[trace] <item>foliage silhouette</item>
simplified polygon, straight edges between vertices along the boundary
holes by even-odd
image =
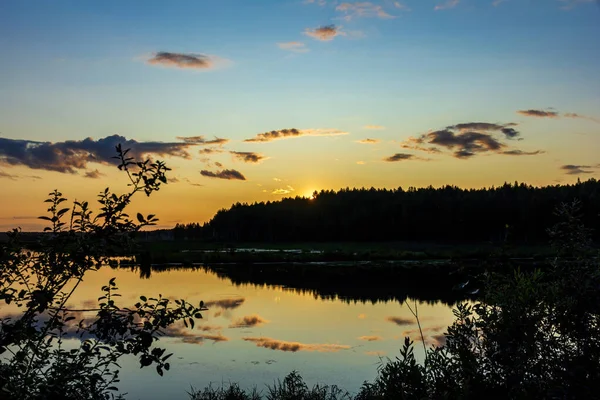
[[[165,173],[169,170],[163,162],[135,161],[120,145],[116,147],[118,168],[126,173],[130,181],[128,193],[118,195],[106,189],[98,195],[99,213],[94,216],[88,202],[73,202],[72,208],[64,207],[66,200],[59,191],[52,192],[47,200],[49,216],[39,217],[49,223],[34,252],[27,250],[20,241],[20,233],[17,228],[10,233],[8,242],[0,250],[0,299],[5,302],[11,313],[0,320],[0,398],[19,399],[105,399],[118,397],[116,384],[119,380],[119,359],[126,355],[138,356],[141,368],[154,365],[159,376],[171,367],[168,360],[171,355],[155,344],[164,329],[178,321],[194,326],[194,319],[202,317],[203,303],[196,307],[182,300],[171,301],[160,296],[153,298],[140,297],[140,301],[130,308],[117,306],[118,288],[114,278],[102,287],[98,308],[81,310],[69,308],[67,304],[87,273],[98,270],[112,261],[107,256],[132,252],[135,233],[145,226],[154,225],[157,220],[155,216],[138,213],[134,220],[126,212],[133,196],[140,192],[149,196],[167,182]],[[75,343],[66,339],[79,338]]]

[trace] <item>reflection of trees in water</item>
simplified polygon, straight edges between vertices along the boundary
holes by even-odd
[[[316,299],[354,303],[403,302],[407,300],[415,300],[431,304],[441,303],[451,305],[471,297],[463,291],[454,290],[457,284],[464,282],[467,276],[471,275],[468,269],[452,265],[420,265],[408,268],[396,265],[363,266],[339,265],[287,265],[283,264],[263,265],[241,265],[237,264],[212,266],[155,265],[143,264],[129,268],[139,273],[141,278],[148,278],[153,274],[175,269],[188,271],[201,270],[238,286],[277,287],[303,295],[310,295]]]

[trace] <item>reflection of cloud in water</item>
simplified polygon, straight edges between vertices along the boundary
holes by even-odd
[[[308,344],[297,342],[291,342],[265,337],[244,337],[243,340],[255,343],[257,347],[267,348],[273,350],[277,350],[289,352],[305,351],[330,352],[336,352],[342,350],[350,349],[350,346],[346,345],[330,344]]]
[[[427,327],[422,329],[426,344],[434,345],[438,347],[445,345],[446,341],[446,336],[441,332],[447,327],[443,325],[437,325],[439,326]],[[402,332],[402,335],[396,338],[402,339],[407,336],[416,342],[422,342],[423,340],[420,333],[418,329],[413,329]]]
[[[407,325],[411,325],[415,322],[411,319],[401,317],[393,316],[389,316],[385,319],[388,321],[396,324],[400,326]]]
[[[199,334],[187,328],[180,326],[171,326],[166,329],[162,330],[163,337],[167,337],[180,339],[183,343],[194,344],[202,344],[206,340],[211,340],[214,342],[219,342],[228,341],[229,339],[221,334],[220,332],[216,334]]]
[[[386,352],[382,351],[368,351],[364,352],[365,355],[372,356],[382,357],[386,355]]]
[[[207,308],[214,307],[225,309],[234,309],[240,306],[244,303],[245,299],[246,298],[241,297],[237,298],[228,298],[217,300],[213,300],[205,302],[204,304]]]
[[[368,341],[379,341],[384,339],[380,336],[370,335],[364,335],[366,336],[362,336],[358,337],[359,340]]]
[[[245,328],[257,326],[269,322],[269,321],[264,319],[258,315],[254,315],[246,316],[237,319],[228,327],[233,328]]]
[[[361,319],[365,319],[367,317],[366,314],[362,313],[358,315],[358,318]]]
[[[220,326],[205,325],[201,325],[196,328],[202,331],[208,332],[213,331],[218,331],[222,329],[222,327]]]

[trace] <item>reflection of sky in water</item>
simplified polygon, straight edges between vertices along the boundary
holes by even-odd
[[[294,370],[299,371],[309,385],[319,382],[338,385],[355,392],[365,380],[371,380],[375,377],[379,356],[395,357],[406,333],[415,339],[419,336],[415,319],[407,307],[396,302],[382,303],[349,303],[316,299],[312,296],[278,288],[247,285],[238,287],[207,272],[176,270],[153,274],[150,279],[142,280],[134,272],[105,268],[89,276],[72,298],[71,306],[90,307],[100,295],[100,288],[112,277],[117,277],[117,284],[122,295],[119,304],[124,307],[135,303],[141,294],[152,297],[159,294],[172,298],[181,298],[196,304],[203,299],[211,309],[206,311],[194,330],[174,326],[159,343],[175,354],[171,358],[171,369],[161,379],[152,368],[140,369],[136,357],[127,357],[122,360],[123,369],[119,386],[122,392],[128,392],[128,399],[186,399],[191,386],[200,389],[211,383],[219,386],[223,383],[237,382],[243,387],[264,386]],[[433,343],[452,321],[451,309],[445,305],[428,305],[423,303],[418,306],[419,315],[426,339]],[[417,342],[416,352],[422,356],[422,347]],[[3,309],[3,316],[9,310]]]

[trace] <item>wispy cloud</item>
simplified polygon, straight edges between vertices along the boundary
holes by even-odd
[[[529,117],[548,118],[558,118],[560,114],[556,111],[550,111],[533,109],[529,109],[527,110],[518,110],[517,113],[521,115]]]
[[[247,163],[258,163],[264,160],[268,158],[260,154],[253,152],[244,152],[230,151],[230,153],[240,160],[241,160]]]
[[[502,154],[508,155],[519,156],[524,156],[535,155],[544,154],[545,152],[541,150],[531,151],[525,151],[517,149],[513,149],[515,150],[507,150],[502,152]]]
[[[215,178],[229,180],[246,180],[245,176],[240,172],[236,170],[230,169],[226,169],[214,172],[207,170],[201,170],[200,173],[203,176],[211,178]]]
[[[367,163],[364,161],[357,161],[356,164],[360,165],[364,165]]]
[[[4,178],[12,180],[16,180],[18,176],[16,175],[10,174],[5,172],[1,170],[0,171],[0,178]]]
[[[374,335],[364,335],[366,336],[362,336],[358,337],[359,340],[368,341],[370,342],[375,341],[380,341],[384,339],[380,336]]]
[[[158,52],[153,54],[153,56],[147,60],[148,64],[187,69],[210,69],[214,67],[214,61],[211,56],[203,54],[185,53],[163,52]]]
[[[355,17],[376,17],[384,19],[391,19],[396,17],[386,12],[381,5],[377,5],[370,2],[343,2],[336,7],[336,10],[345,14],[345,19],[350,20]]]
[[[272,194],[277,195],[284,195],[292,193],[295,189],[291,186],[289,184],[286,188],[282,188],[276,189],[272,191]]]
[[[84,175],[86,178],[97,179],[101,178],[102,176],[106,176],[97,169],[94,170],[86,171]]]
[[[385,126],[377,125],[365,125],[364,127],[365,129],[374,130],[383,130],[387,128]]]
[[[293,42],[289,42],[277,43],[277,45],[280,49],[292,52],[299,53],[305,53],[309,51],[310,51],[307,47],[305,43],[296,41],[291,41]]]
[[[264,324],[270,322],[256,314],[254,315],[246,316],[236,319],[228,328],[247,328],[256,326]]]
[[[562,5],[560,8],[564,10],[570,10],[575,7],[581,5],[588,4],[592,4],[598,1],[596,0],[558,0]]]
[[[370,138],[367,138],[363,139],[356,141],[357,143],[366,144],[375,144],[380,142],[380,140],[378,139]]]
[[[340,29],[342,28],[332,24],[331,25],[327,25],[312,29],[309,28],[305,29],[304,34],[314,39],[322,41],[329,41],[333,40],[337,36],[343,36],[346,34]]]
[[[269,349],[290,352],[304,351],[315,352],[336,352],[342,350],[350,349],[350,346],[346,345],[332,344],[307,344],[299,342],[292,342],[264,337],[244,337],[243,340],[255,343],[257,347],[261,347]]]
[[[286,129],[276,130],[268,132],[258,134],[253,138],[247,139],[243,142],[267,142],[279,139],[288,138],[298,137],[303,136],[330,136],[345,135],[349,133],[335,129],[305,129],[301,130],[294,128],[290,129]]]
[[[216,145],[220,146],[225,144],[229,142],[229,139],[215,137],[214,139],[207,139],[201,135],[200,136],[184,137],[177,137],[177,139],[182,141],[186,143],[198,145]]]
[[[562,115],[567,118],[581,119],[593,121],[599,123],[600,123],[600,119],[576,113],[566,113]]]
[[[435,6],[434,9],[435,11],[449,9],[456,7],[460,2],[460,0],[448,0]]]
[[[494,0],[492,3],[493,6],[496,7],[503,3],[507,1],[508,0]]]
[[[130,149],[129,156],[139,159],[152,155],[161,156],[168,156],[189,159],[190,155],[187,150],[196,143],[160,142],[141,142],[118,135],[114,135],[96,140],[89,138],[82,140],[70,140],[62,142],[42,142],[27,140],[0,138],[0,164],[10,166],[22,165],[34,169],[40,169],[65,173],[75,173],[79,170],[87,170],[89,163],[108,164],[115,164],[115,146],[121,144],[124,149]]]

